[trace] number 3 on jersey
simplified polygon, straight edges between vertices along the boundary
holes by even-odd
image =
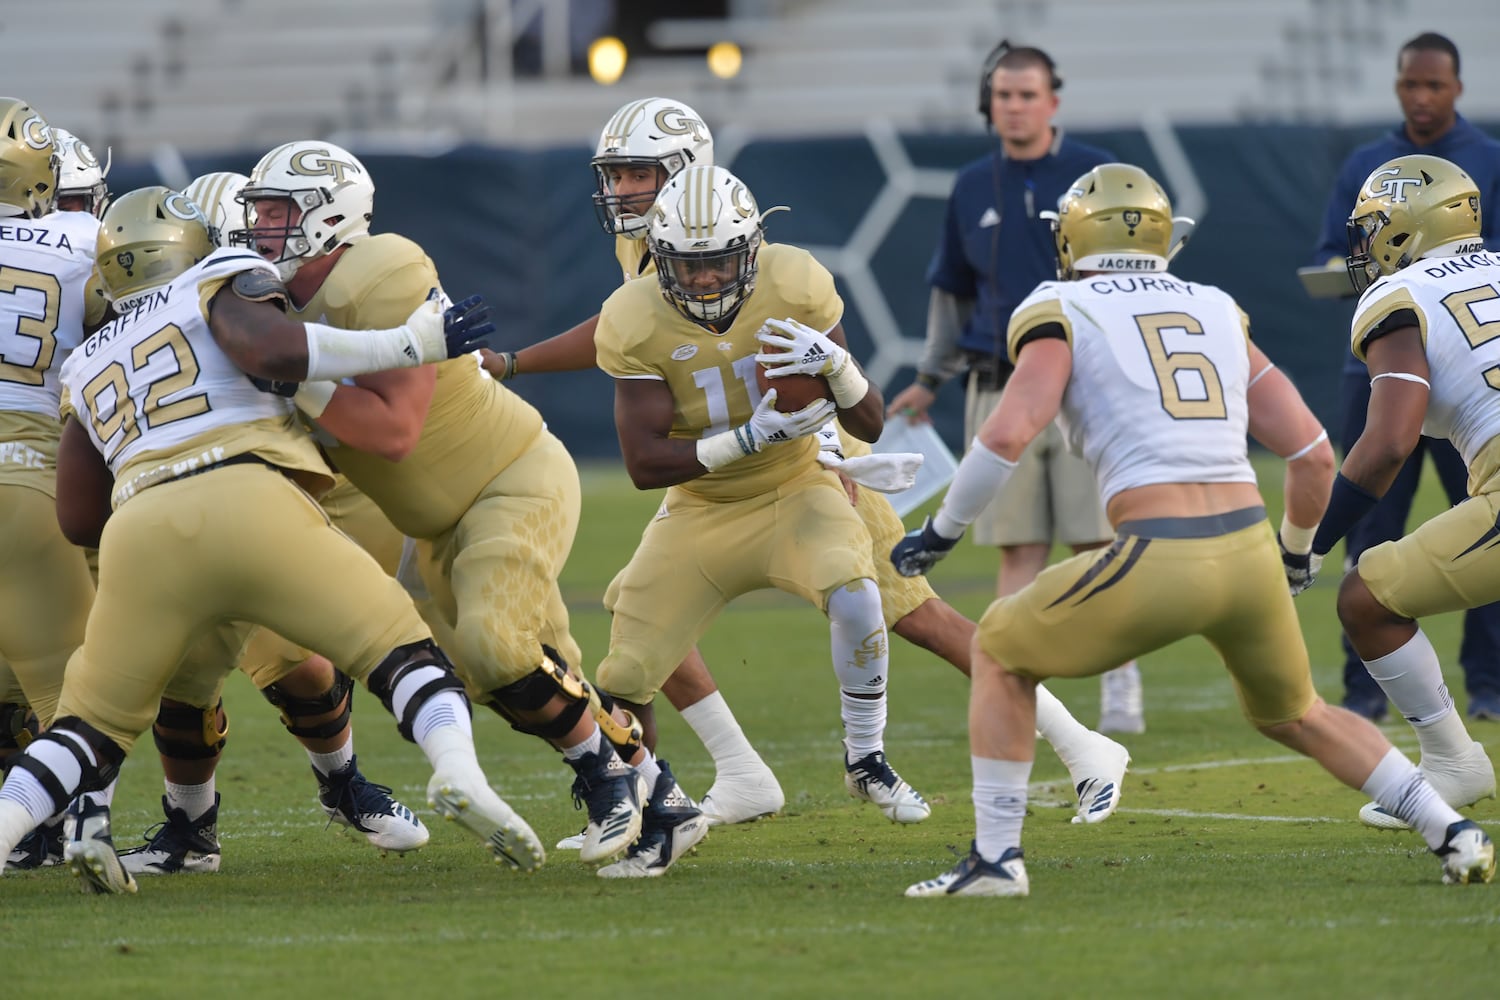
[[[1227,419],[1222,383],[1214,364],[1206,354],[1189,351],[1168,351],[1163,335],[1170,331],[1182,331],[1189,335],[1204,336],[1202,324],[1187,313],[1167,312],[1139,315],[1134,317],[1151,362],[1160,389],[1162,408],[1175,419]]]
[[[15,336],[21,347],[27,341],[35,341],[35,351],[30,360],[18,364],[0,342],[0,380],[32,386],[42,386],[56,351],[61,291],[59,279],[51,274],[8,266],[0,266],[0,295],[10,295],[17,305],[14,309],[0,309],[0,316],[9,313],[16,316]],[[36,294],[24,298],[22,291]]]

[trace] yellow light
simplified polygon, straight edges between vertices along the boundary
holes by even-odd
[[[590,45],[588,51],[588,65],[590,74],[593,80],[602,85],[612,85],[621,78],[628,59],[627,48],[621,40],[612,36],[605,36],[595,39]]]
[[[742,51],[738,45],[729,41],[721,41],[710,47],[707,53],[707,64],[710,71],[717,77],[724,79],[734,78],[740,72],[742,65]]]

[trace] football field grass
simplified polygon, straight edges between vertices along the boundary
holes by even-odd
[[[65,869],[9,874],[0,880],[0,975],[10,996],[619,997],[1321,996],[1484,995],[1500,967],[1500,886],[1446,887],[1419,836],[1369,831],[1354,818],[1364,798],[1255,732],[1239,717],[1227,676],[1203,641],[1187,641],[1143,659],[1148,732],[1124,739],[1134,756],[1119,812],[1102,826],[1074,826],[1066,770],[1040,745],[1024,841],[1033,894],[1027,899],[906,900],[903,888],[948,868],[972,837],[965,681],[953,668],[893,637],[888,750],[893,763],[934,805],[927,823],[899,828],[843,790],[837,693],[824,618],[788,597],[766,592],[737,601],[707,636],[702,648],[740,722],[781,779],[789,804],[778,818],[716,831],[661,880],[604,881],[569,853],[551,850],[546,868],[528,877],[491,865],[478,843],[425,807],[426,763],[372,697],[360,690],[355,716],[360,763],[371,779],[391,785],[433,828],[429,847],[398,859],[326,828],[305,756],[243,678],[232,678],[225,697],[233,722],[220,777],[222,872],[142,881],[138,897],[85,897]],[[607,642],[602,590],[629,555],[658,497],[635,492],[618,468],[586,468],[584,521],[563,583],[590,674]],[[500,792],[529,819],[548,846],[581,826],[567,792],[571,774],[557,755],[481,709],[474,721],[481,760]],[[129,847],[159,817],[160,773],[149,737],[135,748],[115,800],[116,842]],[[1338,572],[1335,567],[1298,601],[1321,694],[1336,702],[1341,690],[1334,598]],[[996,554],[963,543],[932,577],[938,591],[971,617],[983,611],[993,587]],[[695,796],[712,780],[710,761],[690,731],[663,701],[660,750]],[[1459,617],[1448,616],[1427,623],[1460,708],[1467,704],[1456,660]],[[1053,690],[1088,725],[1098,721],[1098,680],[1054,683]],[[1493,757],[1500,754],[1500,723],[1470,723]],[[1500,831],[1500,806],[1490,799],[1465,812]],[[1262,481],[1279,519],[1279,468],[1270,464]],[[1385,731],[1415,758],[1411,729],[1398,721]],[[1427,485],[1420,514],[1435,512],[1437,489]]]

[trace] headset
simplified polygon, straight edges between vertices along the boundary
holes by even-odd
[[[1019,53],[1031,56],[1040,62],[1047,71],[1050,78],[1051,89],[1055,92],[1062,90],[1063,81],[1057,72],[1055,63],[1049,55],[1039,48],[1028,46],[1014,46],[1006,39],[1002,39],[986,57],[982,68],[978,101],[978,109],[986,124],[992,124],[990,116],[992,78],[1002,59],[1011,53]]]

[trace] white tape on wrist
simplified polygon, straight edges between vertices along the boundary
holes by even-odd
[[[327,381],[303,382],[293,397],[293,401],[302,412],[314,419],[320,417],[326,409],[338,387],[338,383]]]
[[[410,328],[405,326],[381,330],[348,330],[317,323],[305,323],[309,369],[304,381],[333,381],[377,371],[416,367],[423,364],[423,346]]]
[[[1311,552],[1313,542],[1316,532],[1316,526],[1309,528],[1304,528],[1294,525],[1284,515],[1281,525],[1279,536],[1282,544],[1286,550],[1298,555],[1305,555]]]
[[[697,459],[710,473],[755,452],[746,449],[744,440],[751,436],[748,427],[741,427],[701,439],[696,444]]]
[[[845,364],[839,369],[826,377],[833,394],[835,403],[840,409],[847,409],[856,405],[864,399],[869,389],[869,383],[852,358],[847,358]]]

